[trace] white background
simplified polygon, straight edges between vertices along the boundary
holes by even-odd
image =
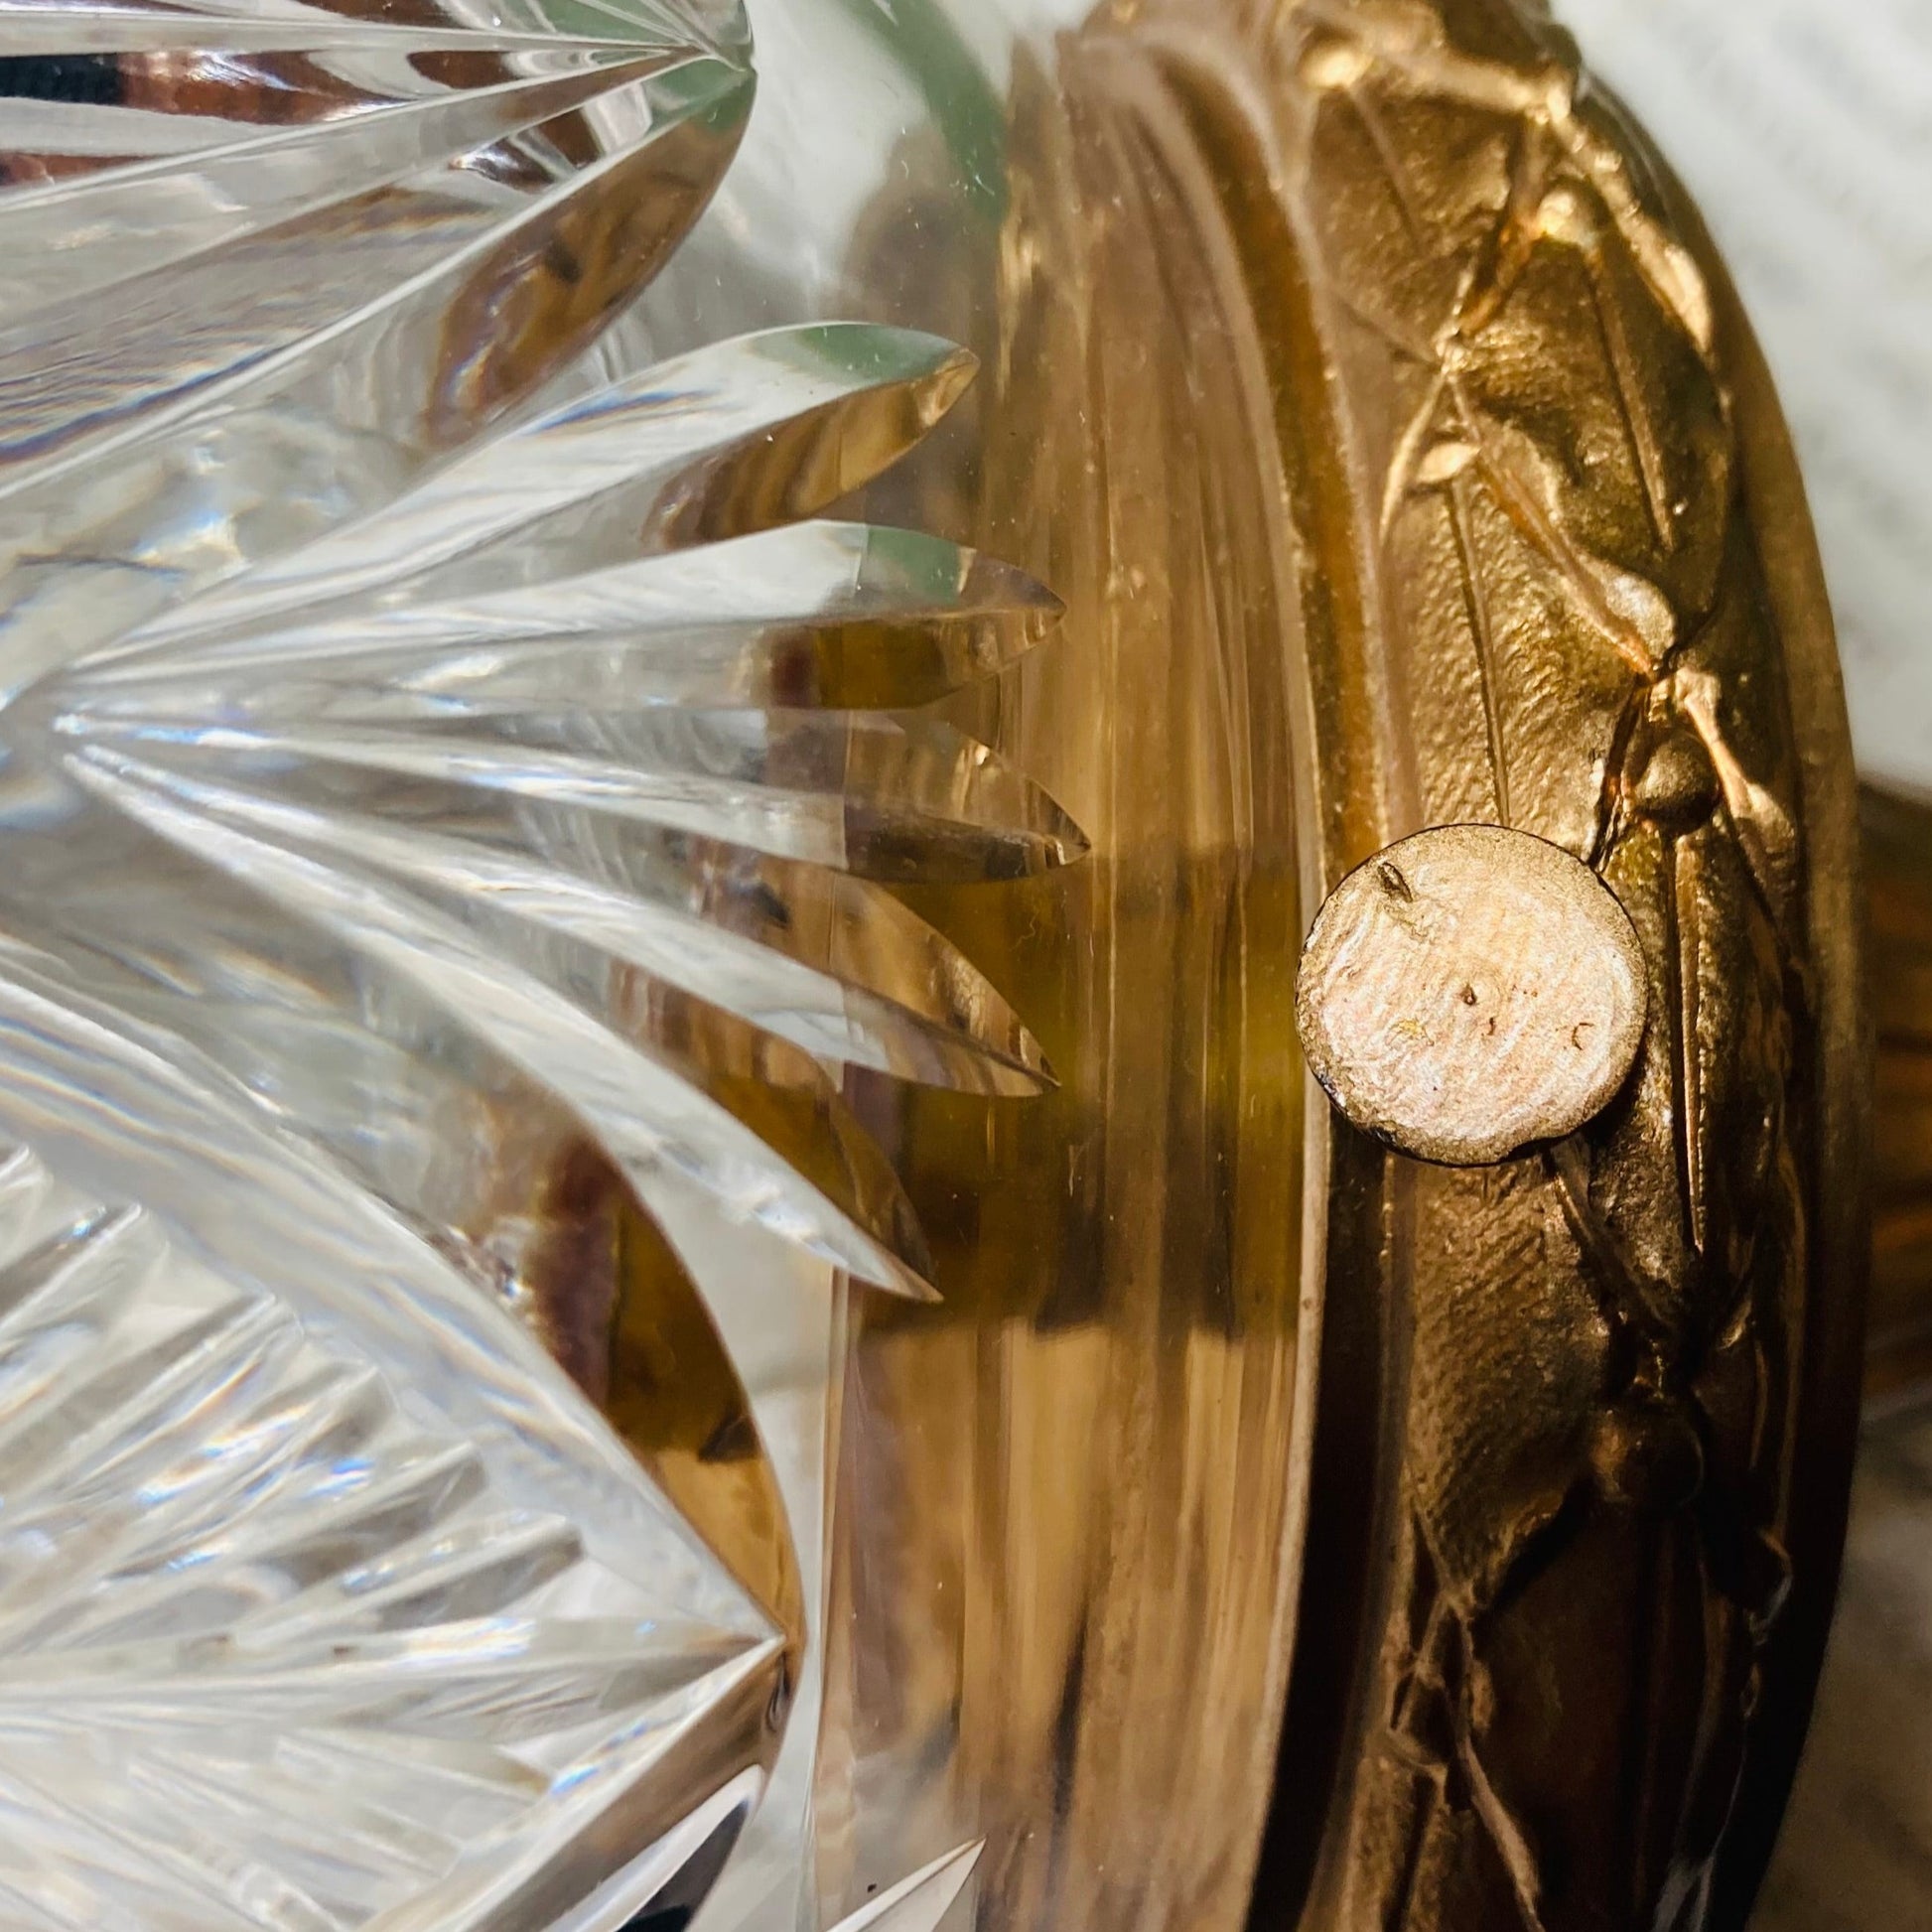
[[[1870,772],[1932,786],[1932,0],[1555,0],[1593,69],[1634,108],[1699,200],[1728,258],[1778,377],[1811,489],[1835,605],[1861,761]]]

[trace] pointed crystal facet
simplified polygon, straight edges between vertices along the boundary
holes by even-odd
[[[832,1932],[935,1932],[949,1908],[965,1887],[983,1848],[983,1842],[963,1847],[927,1864],[842,1920]]]
[[[668,260],[724,180],[754,99],[746,25],[723,0],[329,0],[0,10],[0,1917],[28,1926],[343,1932],[600,1932],[700,1902],[766,1786],[794,1704],[814,1699],[823,1447],[845,1278],[929,1297],[924,1231],[841,1077],[846,1065],[982,1099],[1044,1089],[1045,1055],[1000,992],[891,888],[1035,876],[1084,850],[1070,819],[1026,773],[926,707],[1007,669],[1047,634],[1059,606],[1035,580],[955,541],[825,511],[915,448],[963,394],[975,359],[929,334],[816,322],[651,353],[584,350]],[[797,1396],[780,1342],[820,1357]]]

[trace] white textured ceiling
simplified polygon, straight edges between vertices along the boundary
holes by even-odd
[[[1592,67],[1636,109],[1699,199],[1726,252],[1776,370],[1806,468],[1836,607],[1860,757],[1867,770],[1932,785],[1932,0],[1556,0]]]

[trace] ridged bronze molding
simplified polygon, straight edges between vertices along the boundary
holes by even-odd
[[[1489,825],[1554,846],[1630,926],[1641,984],[1630,1071],[1487,1145],[1362,1105],[1318,1011],[1396,997],[1337,967],[1316,921],[1302,1029],[1340,1107],[1310,1117],[1322,1294],[1307,1530],[1280,1775],[1251,1923],[1401,1932],[1732,1927],[1742,1923],[1797,1751],[1832,1600],[1858,1381],[1866,1095],[1854,780],[1829,616],[1792,451],[1757,349],[1696,211],[1619,108],[1583,78],[1570,40],[1533,9],[1481,0],[1365,4],[1224,14],[1239,60],[1195,10],[1135,10],[1132,32],[1188,122],[1213,185],[1219,295],[1253,345],[1247,419],[1280,522],[1308,913],[1352,876],[1402,899],[1402,843],[1441,826]]]

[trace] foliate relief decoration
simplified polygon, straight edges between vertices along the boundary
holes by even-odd
[[[1582,1925],[1583,1900],[1610,1900],[1620,1922],[1695,1924],[1742,1760],[1759,1651],[1789,1578],[1781,1538],[1804,1267],[1803,1134],[1788,1102],[1805,1029],[1794,753],[1779,656],[1743,515],[1710,291],[1638,144],[1581,77],[1566,38],[1504,4],[1294,6],[1285,30],[1338,361],[1352,395],[1385,603],[1390,682],[1417,822],[1490,821],[1541,834],[1592,866],[1629,911],[1649,961],[1650,1019],[1633,1079],[1601,1117],[1544,1154],[1483,1171],[1408,1170],[1396,1207],[1414,1254],[1402,1596],[1386,1639],[1382,1743],[1359,1791],[1346,1884],[1350,1925]]]
[[[705,1807],[734,1806],[775,1753],[802,1630],[785,1524],[748,1504],[749,1550],[671,1506],[656,1462],[756,1474],[764,1456],[732,1364],[759,1345],[733,1288],[748,1252],[807,1258],[888,1290],[925,1296],[923,1247],[903,1192],[827,1070],[843,1062],[982,1094],[1031,1093],[1049,1078],[1035,1040],[986,979],[889,893],[897,881],[1012,878],[1076,856],[1080,835],[1024,776],[920,708],[1036,642],[1057,606],[1020,573],[921,534],[816,517],[919,441],[971,379],[970,357],[930,337],[829,325],[718,343],[593,387],[573,359],[685,233],[728,164],[752,96],[744,24],[730,7],[523,1],[475,20],[448,8],[0,9],[0,84],[15,88],[0,209],[0,1714],[6,1913],[36,1927],[448,1928],[621,1921],[648,1903]],[[672,1380],[642,1374],[670,1333]]]

